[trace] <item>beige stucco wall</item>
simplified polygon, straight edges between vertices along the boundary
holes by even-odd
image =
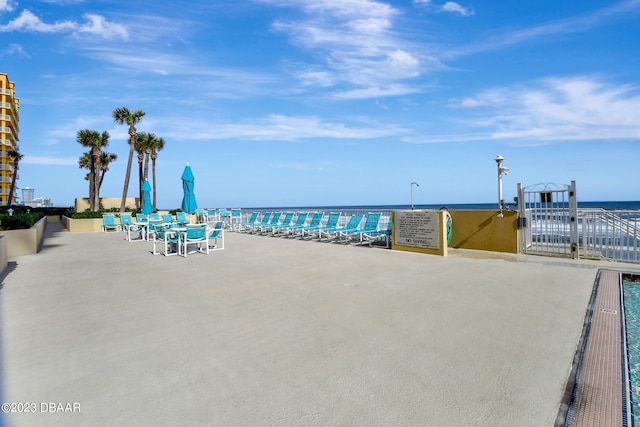
[[[47,221],[47,217],[44,217],[28,230],[8,230],[0,231],[0,235],[5,237],[1,240],[5,241],[7,256],[8,259],[18,256],[33,254],[37,253],[43,239]]]
[[[3,275],[7,267],[8,263],[7,243],[7,239],[3,236],[0,235],[0,275]]]
[[[121,204],[121,198],[100,198],[101,207],[106,210],[111,209],[119,209]],[[89,209],[90,204],[88,198],[75,198],[75,212],[83,212]],[[132,210],[139,209],[139,198],[126,198],[126,208]]]
[[[76,219],[69,218],[67,217],[63,217],[63,221],[66,227],[69,232],[102,232],[102,225],[103,221],[102,218]]]
[[[449,247],[468,249],[483,250],[499,252],[518,253],[518,241],[519,237],[518,228],[518,213],[514,211],[504,211],[502,219],[497,216],[498,210],[451,210],[451,214],[453,226],[453,236]]]

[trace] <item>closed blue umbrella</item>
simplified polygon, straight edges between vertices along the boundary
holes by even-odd
[[[181,178],[183,182],[183,188],[184,194],[181,206],[182,211],[190,214],[194,213],[197,208],[197,204],[194,193],[194,176],[191,169],[189,163],[187,163],[182,175]]]
[[[151,187],[147,179],[142,186],[143,196],[143,202],[141,210],[143,214],[148,214],[152,213],[155,209],[151,201]]]

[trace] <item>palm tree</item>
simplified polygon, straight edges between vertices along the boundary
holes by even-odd
[[[148,174],[149,160],[151,159],[153,167],[153,181],[152,185],[153,189],[153,203],[155,207],[157,199],[156,184],[155,167],[157,156],[157,152],[163,149],[165,142],[163,138],[158,137],[153,133],[142,132],[137,135],[136,146],[136,150],[138,153],[138,159],[140,167],[140,175],[141,183],[143,183],[145,179],[148,179]],[[143,160],[144,162],[144,168],[142,168]]]
[[[99,165],[100,175],[98,186],[98,190],[100,190],[102,184],[106,173],[109,169],[109,164],[117,159],[117,154],[114,153],[102,152],[100,159]]]
[[[7,150],[7,155],[12,161],[14,165],[14,169],[12,179],[9,196],[7,202],[7,206],[11,207],[13,200],[13,196],[15,189],[19,166],[19,162],[23,159],[24,155],[23,155],[17,150]]]
[[[86,152],[79,158],[78,163],[80,168],[83,169],[91,170],[92,164],[92,159],[91,152]],[[89,181],[89,201],[94,199],[93,191],[94,193],[94,187],[91,179],[92,177],[90,172],[85,176],[85,180]]]
[[[139,110],[132,112],[126,107],[115,108],[112,114],[114,121],[120,124],[127,124],[129,127],[129,141],[130,149],[122,197],[120,209],[120,212],[124,212],[125,210],[132,164],[135,147],[136,136],[137,132],[135,126],[138,122],[139,123],[146,113],[141,110]]]
[[[107,146],[110,135],[107,131],[100,133],[93,130],[85,129],[77,132],[77,142],[86,147],[90,147],[90,154],[91,158],[90,163],[90,184],[92,189],[90,192],[90,209],[93,211],[97,211],[99,207],[99,165],[102,153],[103,153],[102,148]]]
[[[152,138],[153,134],[145,132],[137,133],[135,144],[135,150],[137,153],[139,169],[139,178],[140,200],[140,206],[142,206],[144,201],[143,196],[142,187],[144,182],[145,176],[143,166],[146,152]]]
[[[165,142],[163,138],[155,138],[152,145],[151,155],[152,167],[153,196],[153,205],[157,207],[156,198],[156,162],[157,156],[158,151],[160,151],[164,148]]]

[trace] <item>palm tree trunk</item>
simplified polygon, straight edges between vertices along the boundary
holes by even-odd
[[[156,160],[153,156],[152,159],[152,168],[153,192],[153,204],[156,208],[157,210],[156,190]]]
[[[9,197],[7,201],[7,206],[11,208],[13,201],[13,196],[15,189],[17,177],[17,172],[18,168],[16,162],[15,166],[10,189]]]
[[[130,179],[130,177],[134,152],[134,145],[130,140],[130,150],[127,167],[125,178],[123,193],[120,208],[120,212],[124,212],[126,207],[126,199],[128,194],[128,190]]]
[[[139,193],[140,209],[143,205],[143,193],[142,189],[143,183],[143,160],[139,154],[138,158],[139,166]]]

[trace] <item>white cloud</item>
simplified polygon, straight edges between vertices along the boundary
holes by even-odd
[[[353,125],[332,121],[324,120],[314,116],[288,116],[277,114],[272,114],[259,119],[235,123],[217,123],[210,120],[205,120],[194,118],[178,118],[164,130],[146,123],[150,128],[154,128],[156,133],[168,138],[184,140],[186,138],[193,140],[234,139],[276,141],[297,141],[316,138],[333,139],[369,139],[401,134],[407,132],[403,129],[370,122]]]
[[[69,166],[78,166],[78,159],[52,157],[32,156],[25,154],[24,159],[20,162],[25,164],[40,165],[46,165]]]
[[[92,14],[85,14],[86,23],[82,24],[67,20],[57,22],[50,24],[44,22],[29,10],[24,10],[19,16],[5,25],[0,26],[0,32],[24,31],[28,32],[49,33],[62,33],[69,32],[75,34],[81,34],[86,33],[98,35],[106,39],[120,38],[123,39],[128,39],[128,33],[125,27],[119,24],[107,22],[103,16]]]
[[[474,14],[473,10],[466,8],[455,2],[446,2],[441,8],[443,11],[450,12],[458,13],[464,16],[469,16]]]
[[[4,49],[0,51],[0,57],[5,56],[14,55],[18,55],[24,57],[29,58],[29,56],[23,49],[19,44],[11,43],[13,44],[9,44],[9,46]]]
[[[277,21],[272,25],[275,30],[289,34],[293,43],[307,50],[312,57],[321,58],[319,62],[304,68],[313,70],[312,75],[305,72],[293,74],[302,80],[303,85],[315,84],[322,87],[346,85],[365,95],[371,89],[396,85],[397,81],[419,77],[423,63],[411,49],[410,44],[399,39],[393,31],[394,19],[400,12],[387,4],[371,0],[322,0],[311,2],[299,0],[262,0],[278,6],[297,6],[307,13],[304,19],[297,21]],[[384,94],[378,90],[379,96],[392,96],[394,92],[390,91]]]
[[[0,12],[7,11],[11,11],[15,9],[15,7],[16,3],[14,1],[10,0],[0,0]]]
[[[451,101],[450,106],[457,108],[475,109],[482,115],[471,121],[467,120],[467,125],[476,129],[484,129],[473,134],[473,139],[468,135],[443,135],[411,140],[411,142],[441,142],[459,140],[501,140],[510,139],[522,142],[544,143],[568,141],[609,140],[640,140],[640,88],[636,86],[611,84],[597,78],[582,76],[565,78],[549,78],[528,86],[505,87],[483,92],[475,96]]]

